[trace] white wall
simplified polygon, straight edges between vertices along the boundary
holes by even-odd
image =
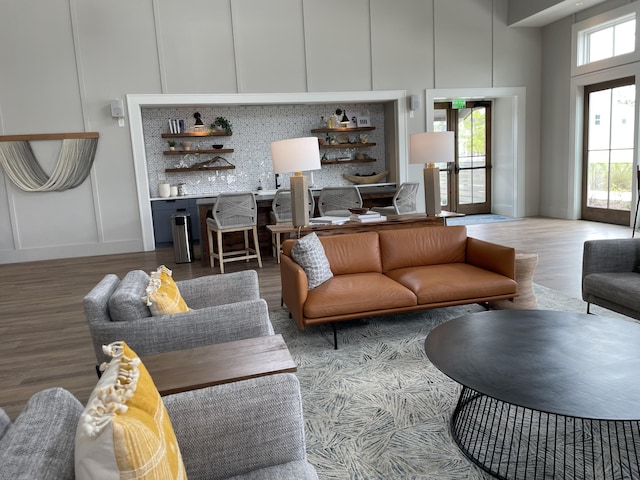
[[[0,24],[0,134],[99,131],[100,137],[96,160],[89,180],[77,189],[59,193],[25,193],[18,190],[0,172],[0,263],[143,250],[143,243],[130,135],[109,114],[109,100],[131,94],[329,92],[400,90],[422,94],[429,88],[525,87],[527,93],[526,212],[531,215],[538,213],[539,110],[536,106],[541,89],[538,68],[541,50],[540,29],[507,28],[507,0],[354,0],[347,2],[336,0],[192,0],[186,3],[169,0],[47,0],[4,1]],[[407,134],[426,130],[424,104],[407,123]]]

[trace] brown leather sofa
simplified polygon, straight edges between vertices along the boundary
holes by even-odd
[[[464,226],[424,227],[319,237],[329,261],[333,277],[312,290],[308,290],[307,277],[303,269],[292,259],[291,252],[295,240],[286,240],[283,244],[283,254],[281,260],[282,299],[301,330],[310,325],[457,305],[512,299],[517,295],[517,284],[515,280],[515,249],[469,237]]]

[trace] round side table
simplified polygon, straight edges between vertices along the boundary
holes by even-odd
[[[537,309],[537,300],[533,288],[533,277],[538,261],[538,253],[517,252],[515,260],[515,278],[518,285],[518,295],[513,301],[507,300],[501,300],[488,303],[492,309]]]

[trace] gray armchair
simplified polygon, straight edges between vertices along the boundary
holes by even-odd
[[[591,303],[613,311],[640,320],[640,261],[640,239],[627,238],[625,239],[612,239],[592,240],[584,242],[583,257],[582,282],[582,298],[587,304],[587,310],[589,314]]]
[[[278,374],[165,396],[163,400],[168,411],[189,480],[207,479],[212,480],[230,478],[237,480],[318,480],[317,472],[307,461],[304,424],[299,383],[294,374]],[[72,394],[59,387],[36,393],[13,424],[0,408],[0,478],[13,480],[42,479],[72,480],[74,476],[74,448],[77,426],[83,407]]]
[[[176,314],[153,317],[141,299],[150,278],[144,271],[137,270],[128,273],[122,281],[115,275],[109,273],[88,293],[83,302],[98,364],[110,360],[102,351],[102,346],[123,339],[140,356],[268,335],[272,335],[274,331],[270,321],[266,302],[260,298],[257,273],[252,269],[224,275],[214,275],[176,282],[182,296],[192,311]]]

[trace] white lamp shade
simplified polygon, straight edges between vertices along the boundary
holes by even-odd
[[[424,164],[442,162],[450,162],[454,160],[454,132],[448,131],[443,132],[427,132],[410,135],[409,163],[416,164]]]
[[[321,168],[318,137],[304,137],[271,142],[271,153],[274,173],[280,173],[297,172],[320,169]]]

